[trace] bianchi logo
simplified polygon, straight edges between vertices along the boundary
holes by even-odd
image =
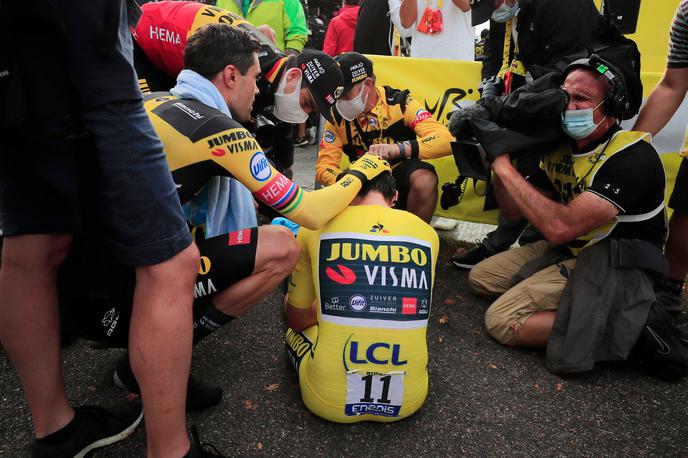
[[[334,282],[339,284],[348,285],[353,284],[356,280],[356,276],[354,272],[349,268],[343,265],[336,265],[336,268],[331,267],[327,267],[325,270],[327,277]]]
[[[358,295],[352,295],[349,301],[349,304],[351,308],[355,311],[362,311],[367,306],[367,302],[364,296],[356,294]]]

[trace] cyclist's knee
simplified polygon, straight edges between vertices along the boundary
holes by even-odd
[[[425,169],[418,169],[411,174],[409,179],[410,183],[412,189],[417,190],[434,190],[437,186],[438,181],[437,176],[433,171]]]
[[[299,251],[299,245],[295,238],[290,230],[282,226],[266,226],[259,229],[262,233],[259,237],[259,243],[260,257],[263,261],[263,267],[268,270],[272,271],[276,274],[284,277],[291,273],[298,259]],[[257,264],[256,268],[261,268]]]

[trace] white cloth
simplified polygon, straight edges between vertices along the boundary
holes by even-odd
[[[207,192],[207,209],[205,234],[207,238],[238,230],[257,226],[257,218],[251,192],[237,180],[232,178],[216,176],[210,179]],[[177,85],[169,91],[174,95],[183,98],[193,99],[219,110],[231,118],[231,113],[225,101],[215,86],[207,79],[191,70],[185,69],[177,76]],[[192,201],[191,205],[200,204]]]
[[[474,33],[471,23],[471,11],[462,12],[451,0],[442,0],[443,31],[433,35],[423,34],[417,30],[418,22],[422,17],[426,7],[426,0],[417,0],[417,6],[418,16],[412,27],[413,31],[410,53],[410,57],[416,57],[474,61]],[[438,0],[427,0],[427,6],[437,10]]]
[[[405,28],[401,25],[400,13],[399,12],[401,4],[401,0],[388,0],[389,13],[390,19],[393,24],[402,38],[410,38],[413,34],[413,27]]]

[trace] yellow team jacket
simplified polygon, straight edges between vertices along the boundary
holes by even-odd
[[[386,86],[377,86],[378,102],[369,113],[360,116],[354,121],[346,121],[338,113],[334,113],[335,123],[326,122],[316,164],[316,181],[326,185],[333,184],[340,171],[340,162],[344,153],[352,163],[367,151],[369,144],[389,144],[407,141],[411,144],[411,155],[415,158],[425,159],[441,157],[451,154],[450,142],[454,140],[447,127],[435,120],[429,112],[417,101],[412,98],[408,90],[403,91]]]

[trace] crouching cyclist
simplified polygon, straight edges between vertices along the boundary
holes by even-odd
[[[257,142],[239,122],[249,118],[257,85],[259,43],[246,31],[220,24],[210,24],[201,28],[188,41],[186,53],[189,98],[180,98],[167,93],[154,93],[145,98],[144,106],[159,137],[176,186],[168,191],[177,194],[184,205],[215,175],[233,177],[253,193],[254,197],[300,225],[314,229],[320,228],[349,204],[368,179],[391,169],[382,159],[368,154],[352,165],[350,172],[335,186],[312,192],[305,192],[270,165]],[[196,242],[202,257],[196,284],[194,311],[194,343],[248,310],[265,296],[290,273],[297,260],[298,246],[291,232],[282,226],[248,228]],[[88,228],[78,250],[73,251],[58,283],[65,324],[71,322],[74,334],[113,346],[123,346],[126,340],[133,296],[133,269],[122,267],[104,245],[99,227]],[[219,388],[206,386],[192,378],[188,386],[187,406],[189,410],[203,409],[219,402],[222,393]],[[138,393],[138,386],[129,366],[128,357],[119,362],[115,375],[116,384]],[[322,80],[341,81],[338,67],[334,63],[310,79],[322,87]],[[316,98],[319,94],[315,87],[308,91]],[[97,211],[97,203],[88,205]]]
[[[383,173],[365,185],[349,207],[318,231],[300,229],[297,239],[301,246],[299,260],[291,278],[286,309],[288,328],[286,336],[288,353],[298,373],[303,401],[312,412],[327,420],[343,423],[366,421],[391,422],[410,416],[423,405],[428,391],[428,363],[426,335],[439,242],[437,235],[431,227],[413,214],[391,208],[398,196],[394,179],[389,173]]]

